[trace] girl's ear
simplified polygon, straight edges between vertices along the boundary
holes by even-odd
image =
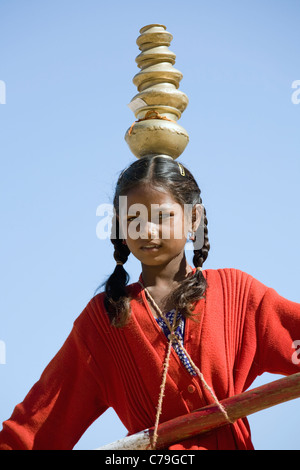
[[[204,215],[203,206],[202,204],[197,204],[193,207],[192,212],[192,232],[196,232],[200,225],[202,219]]]

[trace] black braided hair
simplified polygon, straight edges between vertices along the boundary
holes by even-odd
[[[129,281],[129,276],[124,267],[130,253],[129,249],[123,240],[118,221],[119,207],[119,197],[126,195],[129,190],[141,185],[150,184],[154,187],[166,189],[173,196],[174,200],[183,206],[187,204],[194,206],[202,203],[201,192],[193,176],[187,168],[172,159],[159,156],[148,156],[135,161],[127,168],[121,172],[118,180],[114,197],[114,207],[115,213],[113,219],[111,241],[114,246],[114,258],[116,262],[123,263],[116,266],[114,271],[104,284],[106,293],[105,304],[111,323],[116,326],[124,326],[130,315],[130,299],[126,287]],[[192,317],[195,302],[204,296],[206,288],[206,281],[201,270],[197,270],[194,274],[187,277],[169,297],[172,303],[186,316]],[[195,267],[202,267],[207,258],[210,247],[208,236],[206,211],[203,205],[202,225],[197,232],[194,247],[193,263]],[[199,235],[203,238],[203,243],[200,248],[196,242]]]

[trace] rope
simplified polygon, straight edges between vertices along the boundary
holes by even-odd
[[[128,132],[129,135],[131,135],[133,129],[136,123],[138,123],[147,120],[155,119],[166,120],[172,122],[177,122],[173,120],[161,115],[156,111],[155,110],[151,110],[146,113],[145,117],[138,120],[133,123],[130,128]]]
[[[176,321],[178,312],[178,308],[176,311],[172,326],[166,317],[158,306],[148,290],[140,281],[138,281],[141,286],[144,290],[160,317],[163,318],[167,325],[170,332],[167,352],[164,363],[163,368],[163,373],[162,382],[160,388],[160,392],[158,404],[154,429],[152,445],[153,450],[155,449],[157,441],[158,435],[158,428],[159,420],[162,410],[162,403],[164,395],[166,382],[167,373],[169,365],[170,360],[171,348],[173,340],[177,341],[178,344],[181,349],[186,355],[195,371],[200,379],[205,389],[210,393],[216,404],[226,419],[227,422],[231,424],[233,423],[224,407],[220,402],[215,394],[213,390],[207,383],[203,375],[199,369],[195,364],[179,339],[174,333],[176,326]]]
[[[188,358],[191,364],[204,386],[209,392],[222,413],[230,424],[234,424],[234,420],[233,422],[228,415],[228,414],[224,407],[218,399],[213,390],[207,383],[205,380],[203,375],[199,369],[195,364],[186,350],[183,346],[180,340],[177,337],[175,338],[179,346],[186,355]]]
[[[155,422],[152,443],[152,450],[155,450],[158,436],[158,429],[160,416],[162,412],[162,406],[163,400],[165,393],[165,389],[167,374],[169,366],[172,342],[175,337],[174,332],[176,323],[177,311],[175,315],[173,324],[171,328],[170,333],[167,352],[164,363],[163,368],[163,373],[162,382],[160,388],[160,393],[158,402]]]

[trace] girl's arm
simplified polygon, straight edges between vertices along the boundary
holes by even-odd
[[[281,296],[273,289],[267,287],[255,279],[251,277],[251,286],[246,297],[246,303],[241,310],[240,340],[235,368],[235,383],[238,394],[247,389],[257,377],[265,372],[284,375],[289,375],[300,372],[300,361],[297,357],[296,347],[300,345],[300,325],[300,304],[286,299]]]
[[[300,361],[295,350],[299,347],[300,341],[300,304],[293,302],[282,297],[273,289],[269,288],[266,292],[259,307],[258,318],[258,341],[259,373],[266,372],[289,375],[300,371]]]
[[[47,367],[39,380],[30,391],[23,402],[16,406],[10,420],[3,422],[3,429],[0,433],[0,450],[30,450],[63,449],[68,450],[72,449],[81,436],[93,421],[108,408],[106,404],[100,371],[95,374],[93,359],[81,338],[75,324],[72,331],[63,346]]]
[[[238,394],[248,389],[257,377],[265,372],[283,375],[289,375],[300,372],[300,361],[297,356],[297,350],[300,346],[300,304],[289,300],[281,296],[273,289],[268,287],[248,274],[238,270],[223,269],[219,271],[222,282],[222,292],[226,293],[224,297],[225,313],[225,335],[228,366],[233,375],[233,388],[230,393]]]

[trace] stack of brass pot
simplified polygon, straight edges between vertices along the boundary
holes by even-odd
[[[168,49],[173,38],[164,25],[152,24],[141,28],[137,43],[141,52],[136,59],[137,64],[141,71],[134,76],[133,82],[137,87],[139,93],[132,99],[129,105],[138,120],[126,132],[125,139],[134,155],[138,158],[148,155],[167,155],[175,159],[180,156],[188,144],[189,139],[188,132],[176,122],[188,105],[188,97],[178,89],[182,76],[181,72],[174,68],[176,55]]]

